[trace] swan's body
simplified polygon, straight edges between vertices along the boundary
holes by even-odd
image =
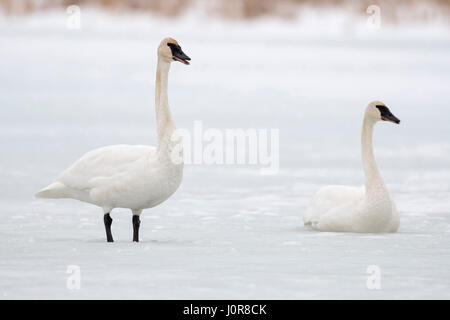
[[[133,212],[134,240],[138,241],[139,216],[143,209],[154,207],[169,198],[178,188],[182,180],[183,171],[182,152],[182,145],[175,131],[175,127],[170,114],[167,94],[168,76],[171,60],[177,60],[187,64],[190,59],[183,53],[175,40],[168,38],[162,41],[158,50],[158,62],[155,91],[155,99],[158,141],[157,147],[138,145],[116,145],[104,147],[90,151],[83,156],[70,167],[61,173],[54,182],[35,195],[41,198],[70,198],[90,203],[102,207],[105,215],[105,223],[108,241],[112,241],[110,227],[112,220],[109,215],[113,208],[130,208]],[[177,156],[174,160],[174,151]]]
[[[378,120],[386,120],[398,123],[401,122],[392,115],[382,102],[374,101],[367,107],[364,119],[362,133],[362,159],[366,182],[364,187],[337,186],[333,185],[320,189],[311,201],[303,218],[304,224],[321,231],[377,233],[378,232],[396,232],[399,226],[399,218],[398,213],[379,172],[374,158],[372,142],[373,127]]]
[[[156,206],[168,198],[176,191],[182,180],[183,164],[176,165],[158,153],[155,147],[140,145],[114,145],[92,150],[83,156],[70,167],[60,174],[54,183],[40,191],[36,196],[44,198],[70,198],[94,204],[103,208],[106,214],[114,208],[129,208],[133,210],[140,210]]]

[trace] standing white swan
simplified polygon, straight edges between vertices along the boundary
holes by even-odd
[[[381,120],[388,121],[399,124],[400,122],[381,101],[373,101],[366,107],[362,130],[362,160],[365,177],[365,187],[358,188],[347,186],[338,186],[332,185],[324,187],[318,191],[311,201],[303,218],[304,224],[321,231],[348,232],[375,233],[380,232],[396,232],[399,226],[399,217],[394,203],[390,197],[387,189],[378,170],[373,153],[372,137],[374,125]]]
[[[155,90],[155,102],[158,142],[157,147],[134,145],[116,145],[104,147],[88,152],[70,167],[61,173],[54,182],[37,193],[35,197],[44,198],[71,198],[97,205],[103,208],[107,242],[113,242],[111,230],[112,219],[109,214],[113,208],[128,208],[132,210],[133,216],[133,241],[139,242],[140,215],[143,209],[154,207],[169,198],[177,189],[182,181],[183,167],[183,161],[172,161],[171,153],[175,148],[182,157],[181,142],[173,137],[175,127],[169,110],[167,89],[169,68],[172,61],[178,61],[188,65],[190,59],[181,49],[176,40],[167,37],[160,44],[158,48],[158,59]]]

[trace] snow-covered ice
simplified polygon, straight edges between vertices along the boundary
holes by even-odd
[[[379,31],[367,30],[364,17],[349,17],[339,13],[287,22],[268,20],[229,23],[186,17],[168,21],[144,16],[116,16],[83,11],[81,32],[65,29],[65,11],[15,18],[0,17],[0,220],[0,299],[100,298],[177,299],[228,298],[271,299],[325,298],[450,298],[450,107],[450,34],[448,25],[383,25]],[[85,152],[107,144],[154,144],[156,140],[153,101],[156,46],[165,35],[175,37],[192,60],[192,66],[172,65],[169,92],[172,113],[178,127],[191,129],[194,120],[201,120],[205,128],[280,128],[280,172],[274,176],[261,176],[257,166],[186,165],[184,180],[176,194],[163,204],[142,214],[141,243],[132,243],[131,213],[120,208],[112,213],[115,243],[106,243],[101,209],[73,200],[36,201],[32,195]],[[300,221],[309,199],[318,188],[327,184],[361,185],[364,181],[359,154],[361,121],[365,106],[372,100],[382,99],[402,121],[400,126],[381,122],[375,129],[375,153],[383,176],[401,214],[401,226],[397,234],[347,234],[314,232],[303,227]],[[67,266],[78,265],[81,271],[81,290],[67,290]],[[366,285],[369,265],[378,265],[381,271],[381,290],[369,290]]]

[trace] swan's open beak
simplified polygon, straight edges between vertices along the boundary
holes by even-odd
[[[184,64],[188,65],[191,63],[187,62],[192,59],[186,55],[182,50],[180,46],[174,43],[169,43],[167,44],[170,48],[172,53],[172,56],[173,60],[181,62]]]
[[[173,52],[173,59],[176,61],[182,62],[182,63],[187,65],[191,64],[187,61],[192,59],[186,55],[181,49],[181,47],[177,47],[178,50],[172,50]]]
[[[183,63],[187,65],[191,64],[187,61],[190,60],[191,60],[188,56],[184,54],[184,58],[179,57],[174,55],[173,58],[176,61],[178,61]]]

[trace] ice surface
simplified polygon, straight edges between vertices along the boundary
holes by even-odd
[[[450,33],[447,25],[384,26],[378,31],[366,29],[365,17],[353,18],[343,15],[307,16],[294,23],[269,20],[227,23],[189,16],[167,21],[146,16],[116,16],[82,11],[82,31],[66,30],[64,11],[19,18],[0,18],[0,210],[0,298],[10,299],[148,298],[152,299],[251,298],[293,299],[304,298],[450,298],[450,153],[449,138]],[[172,113],[178,127],[191,129],[194,120],[202,120],[204,128],[280,128],[280,172],[275,176],[260,176],[258,166],[238,166],[186,165],[183,184],[171,199],[141,216],[141,243],[132,243],[131,213],[120,208],[112,213],[115,243],[106,243],[101,209],[72,200],[46,201],[33,199],[33,194],[85,152],[107,144],[155,144],[153,89],[157,43],[165,36],[176,37],[192,60],[192,66],[172,65],[169,92]],[[362,185],[363,177],[359,155],[361,119],[366,104],[375,99],[383,100],[402,121],[400,126],[380,122],[375,131],[375,151],[381,171],[402,216],[398,234],[346,234],[313,232],[302,227],[301,218],[309,199],[318,188],[327,184]],[[67,265],[78,265],[81,269],[81,290],[67,290]],[[381,267],[381,290],[369,290],[366,286],[368,265]]]

